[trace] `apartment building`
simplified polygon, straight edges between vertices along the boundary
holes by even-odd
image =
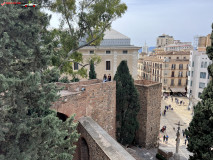
[[[193,46],[192,46],[191,42],[180,42],[180,40],[174,40],[174,43],[172,44],[167,45],[164,47],[164,51],[188,51],[193,50]]]
[[[145,79],[153,81],[162,83],[162,92],[167,93],[173,92],[174,93],[179,93],[177,92],[185,93],[188,80],[187,75],[190,52],[165,52],[152,56],[144,56],[138,60],[138,79]]]
[[[200,96],[203,91],[204,88],[208,86],[207,85],[210,79],[207,68],[212,62],[208,57],[205,51],[201,52],[197,51],[191,51],[190,55],[189,68],[188,77],[187,96],[192,99],[195,103],[199,101],[200,101]]]
[[[174,43],[174,39],[173,36],[165,35],[167,34],[163,34],[160,36],[158,36],[157,41],[157,45],[156,43],[157,48],[160,48],[170,44],[173,44]]]

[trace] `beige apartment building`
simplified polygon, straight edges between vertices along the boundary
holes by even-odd
[[[211,39],[210,38],[211,34],[206,35],[208,36],[204,36],[198,37],[198,46],[197,50],[200,52],[205,52],[206,51],[206,47],[211,46]]]
[[[157,48],[160,48],[170,44],[173,44],[174,43],[174,39],[173,36],[165,35],[167,34],[163,34],[160,36],[158,36],[157,41],[157,46],[156,44]]]
[[[188,66],[189,62],[190,52],[165,52],[152,56],[144,56],[138,60],[138,79],[144,79],[162,83],[162,92],[167,93],[173,92],[175,93],[179,92],[184,93],[186,92],[187,81],[188,75],[187,76]]]
[[[113,80],[115,74],[117,70],[117,68],[121,61],[123,60],[127,61],[127,63],[130,73],[134,79],[137,79],[137,70],[138,54],[138,50],[142,47],[138,47],[131,45],[130,44],[130,38],[112,29],[111,30],[107,30],[103,39],[100,45],[101,46],[87,46],[80,49],[79,52],[83,54],[83,57],[84,63],[87,63],[88,59],[93,55],[95,54],[101,57],[101,62],[97,65],[95,66],[95,70],[97,74],[97,79],[102,79],[105,73],[108,76],[110,74]],[[75,70],[79,69],[77,65],[78,64],[74,64],[74,68]],[[87,66],[88,74],[89,72],[89,66]]]

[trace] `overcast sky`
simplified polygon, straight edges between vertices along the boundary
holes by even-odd
[[[131,38],[131,45],[142,46],[143,47],[145,40],[148,46],[156,46],[156,38],[163,33],[168,34],[174,37],[174,39],[183,41],[184,42],[193,42],[193,37],[196,35],[206,36],[207,34],[211,33],[211,25],[213,21],[213,0],[123,0],[121,1],[127,4],[128,9],[122,18],[118,19],[112,24],[112,28]],[[54,15],[51,21],[51,26],[57,27],[57,19],[55,15]]]

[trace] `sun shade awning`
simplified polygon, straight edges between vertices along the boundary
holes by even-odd
[[[169,89],[173,92],[186,92],[185,88],[171,88]]]

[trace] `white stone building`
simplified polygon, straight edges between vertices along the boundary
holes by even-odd
[[[87,63],[87,61],[91,56],[95,54],[101,57],[101,63],[95,66],[95,70],[97,74],[97,79],[102,79],[104,74],[108,75],[110,74],[113,80],[115,74],[117,70],[117,68],[121,61],[123,60],[127,61],[127,63],[130,73],[134,79],[137,79],[137,72],[138,54],[138,50],[142,48],[130,44],[130,38],[122,34],[115,30],[111,29],[105,32],[105,35],[99,46],[87,46],[80,49],[79,48],[79,52],[81,52],[83,56],[84,63]],[[88,71],[89,73],[89,66],[86,67]],[[74,67],[74,68],[78,69],[78,66]]]
[[[188,78],[187,95],[194,104],[195,104],[202,99],[199,98],[204,88],[207,87],[208,81],[209,83],[210,76],[209,76],[207,68],[212,62],[208,57],[206,53],[207,52],[200,52],[193,50],[190,54],[190,60],[189,65]]]
[[[175,44],[170,44],[165,46],[164,49],[166,51],[188,51],[193,50],[193,46],[192,46],[191,42],[180,42],[179,40],[175,40],[174,43]]]

